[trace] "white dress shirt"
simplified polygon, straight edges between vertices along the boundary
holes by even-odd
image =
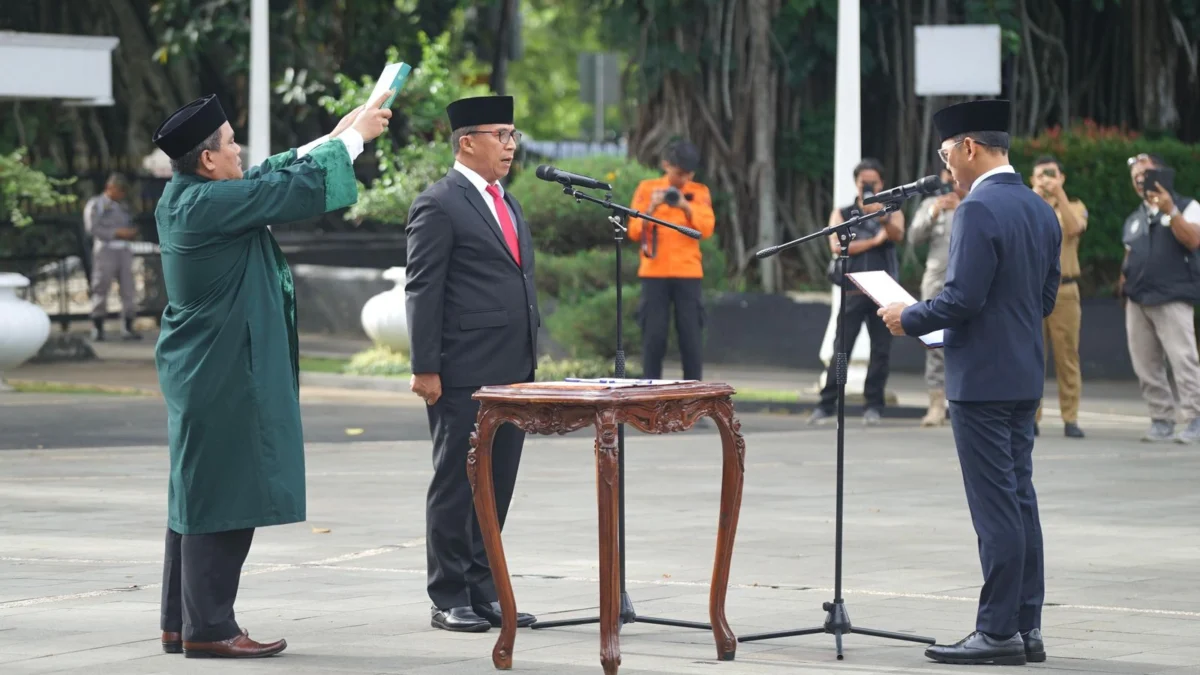
[[[972,184],[971,191],[978,187],[980,183],[991,176],[1003,173],[1016,173],[1014,167],[1006,164],[995,168],[978,177]]]
[[[500,224],[493,197],[487,190],[489,185],[485,179],[476,172],[458,161],[455,161],[453,168],[464,175],[479,192],[497,224]],[[505,202],[506,209],[509,211],[509,218],[515,230],[517,220]],[[504,188],[498,182],[494,183],[499,190],[499,195],[502,202],[505,194]]]
[[[350,157],[352,164],[362,152],[365,144],[363,138],[359,132],[352,128],[347,128],[334,140],[339,140],[345,145]],[[297,149],[297,159],[304,157],[316,147],[330,140],[329,135],[325,135]]]

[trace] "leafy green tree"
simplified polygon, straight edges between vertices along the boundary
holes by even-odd
[[[422,33],[418,37],[422,49],[419,61],[393,104],[397,123],[375,142],[375,156],[378,162],[379,174],[370,187],[361,190],[359,202],[346,213],[348,219],[370,219],[381,223],[404,224],[412,201],[421,191],[444,175],[454,160],[449,141],[451,131],[445,110],[451,101],[461,98],[488,94],[487,86],[479,83],[483,68],[469,55],[457,56],[450,32],[432,40]],[[319,103],[333,116],[341,116],[366,101],[375,85],[374,76],[364,76],[357,81],[339,73],[334,78],[340,92],[337,97],[323,96]],[[394,46],[387,49],[387,59],[392,62],[400,58],[398,49]]]
[[[58,188],[67,186],[75,181],[71,179],[63,180],[50,178],[25,163],[25,148],[20,148],[8,154],[0,154],[0,214],[7,215],[15,226],[20,227],[28,226],[34,220],[25,210],[26,206],[39,207],[52,207],[75,203],[76,197],[72,194],[59,192]]]

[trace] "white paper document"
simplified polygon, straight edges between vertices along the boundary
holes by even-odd
[[[871,271],[867,272],[849,273],[845,275],[878,305],[882,307],[895,303],[901,303],[907,306],[916,304],[917,300],[902,287],[886,271]],[[944,331],[940,330],[918,337],[928,348],[939,348],[943,346],[943,339]]]

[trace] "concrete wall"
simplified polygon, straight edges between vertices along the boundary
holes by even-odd
[[[709,324],[705,359],[710,363],[770,366],[817,371],[823,367],[818,355],[831,308],[824,294],[809,294],[795,298],[755,293],[726,293],[708,300]],[[360,310],[370,297],[392,288],[392,283],[382,279],[382,270],[298,264],[293,266],[298,302],[298,319],[301,332],[351,338],[367,338],[361,327]],[[1085,299],[1080,350],[1084,380],[1134,380],[1126,344],[1123,311],[1114,299]],[[922,373],[926,351],[916,339],[895,338],[890,355],[893,372]],[[545,353],[561,355],[562,350],[551,342],[544,326],[539,339]],[[554,307],[542,307],[544,317],[552,313]]]
[[[707,335],[706,358],[712,362],[783,367],[813,370],[823,367],[818,355],[831,308],[829,304],[813,298],[798,301],[782,296],[748,293],[744,294],[727,294],[709,301],[710,326],[717,327]],[[1083,300],[1080,354],[1083,378],[1101,380],[1135,379],[1127,348],[1123,310],[1115,299],[1098,298]],[[921,373],[924,369],[925,349],[916,339],[894,338],[891,352],[891,369],[895,372]],[[1052,360],[1047,375],[1054,373]]]

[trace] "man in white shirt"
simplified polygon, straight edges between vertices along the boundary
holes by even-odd
[[[534,280],[534,249],[519,203],[498,184],[507,175],[521,134],[513,126],[513,98],[505,96],[486,96],[455,101],[448,108],[456,160],[448,174],[417,197],[410,209],[407,226],[406,304],[411,347],[412,390],[427,403],[433,447],[434,472],[427,498],[428,592],[432,600],[431,625],[448,631],[479,632],[501,625],[500,609],[473,503],[465,465],[479,404],[471,396],[479,387],[533,381],[537,358],[537,331],[540,324]],[[495,489],[499,522],[503,526],[515,483],[525,433],[508,423],[498,429],[492,445]],[[518,627],[533,625],[533,615],[518,614]]]

